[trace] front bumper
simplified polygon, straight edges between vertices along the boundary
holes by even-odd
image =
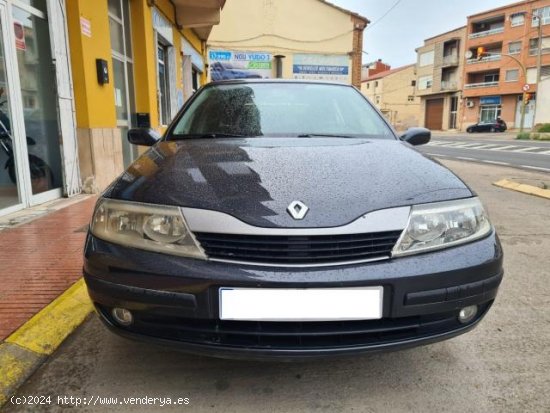
[[[235,358],[257,358],[302,359],[406,348],[450,338],[472,329],[490,309],[503,275],[501,248],[495,233],[485,238],[470,244],[431,253],[357,265],[310,268],[271,268],[210,262],[153,253],[111,244],[88,235],[85,253],[84,275],[90,295],[101,318],[110,329],[123,336],[155,341],[177,346],[189,352]],[[311,288],[374,286],[384,286],[382,320],[327,322],[251,322],[219,320],[218,291],[220,287]],[[115,307],[127,308],[134,314],[134,323],[126,328],[113,321],[110,310]],[[462,325],[457,319],[459,309],[471,305],[479,305],[478,315],[470,322]]]

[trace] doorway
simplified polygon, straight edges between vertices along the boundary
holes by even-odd
[[[425,123],[427,129],[434,130],[442,130],[443,123],[443,119],[444,99],[431,99],[426,101],[426,106]]]
[[[46,1],[34,1],[31,6],[27,3],[14,0],[9,8],[4,3],[0,3],[0,30],[2,35],[0,39],[0,214],[5,214],[21,208],[57,198],[62,195],[63,175],[59,125],[56,72],[52,57]]]

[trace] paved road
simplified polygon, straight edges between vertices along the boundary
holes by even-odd
[[[293,411],[348,412],[548,412],[550,405],[550,282],[550,228],[550,201],[495,187],[491,183],[509,176],[538,181],[548,179],[548,175],[502,167],[451,161],[443,161],[476,190],[484,201],[504,243],[506,275],[495,304],[483,322],[472,332],[448,341],[405,351],[347,359],[292,364],[247,362],[212,359],[188,355],[153,345],[127,341],[107,332],[94,316],[89,319],[20,390],[19,395],[40,395],[90,397],[121,397],[188,397],[190,405],[160,408],[122,405],[72,408],[73,412],[142,412],[159,411],[288,412]],[[5,412],[60,411],[59,407],[19,407],[7,405]]]
[[[510,166],[550,173],[550,141],[528,141],[514,140],[512,135],[491,134],[441,135],[434,134],[432,141],[428,144],[417,148],[424,153],[442,159],[448,158],[469,161],[483,162],[493,164]]]

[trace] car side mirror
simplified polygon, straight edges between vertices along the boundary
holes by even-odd
[[[129,130],[127,136],[128,140],[131,144],[143,146],[152,146],[156,144],[162,137],[155,131],[151,129],[141,128],[135,128]]]
[[[431,132],[429,129],[417,127],[413,127],[408,129],[404,134],[400,136],[400,140],[404,141],[414,146],[421,145],[428,143],[431,139]]]

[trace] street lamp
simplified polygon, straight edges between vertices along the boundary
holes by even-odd
[[[477,60],[481,60],[485,56],[504,56],[512,59],[517,62],[521,69],[526,83],[527,85],[527,71],[525,66],[519,59],[512,55],[508,54],[494,53],[486,52],[484,47],[480,47],[478,50]],[[523,133],[524,129],[526,108],[528,102],[527,99],[531,95],[525,90],[523,90],[522,101],[521,113],[520,124],[520,133]]]

